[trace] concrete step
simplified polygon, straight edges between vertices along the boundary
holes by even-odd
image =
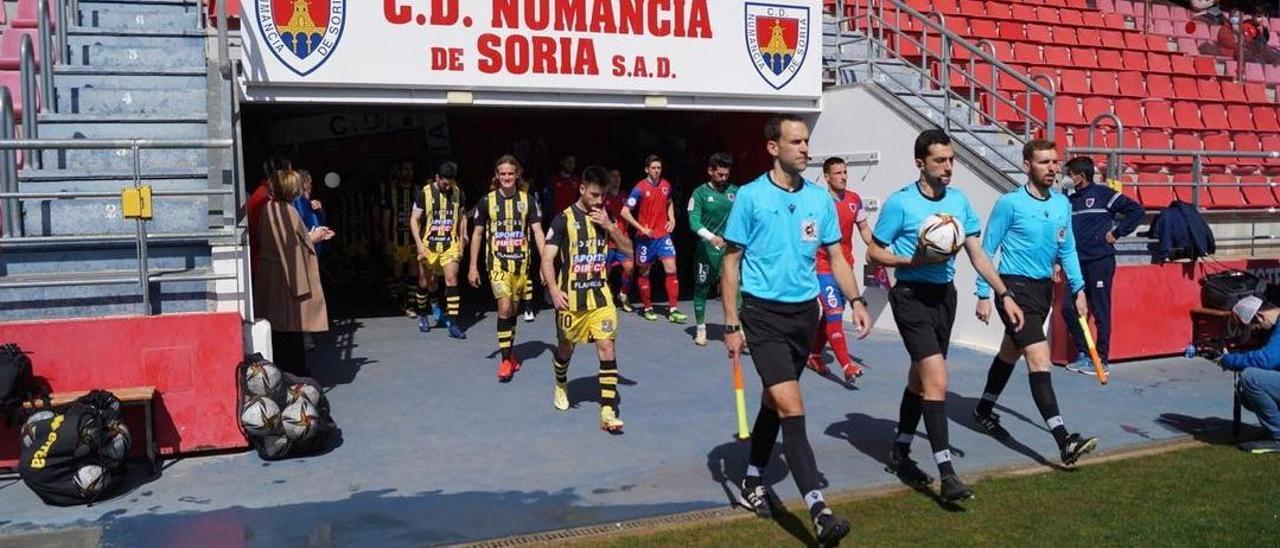
[[[144,31],[167,30],[185,30],[198,28],[199,20],[196,12],[154,12],[142,9],[126,10],[101,5],[91,8],[81,7],[80,27],[108,30],[137,30]]]
[[[44,157],[44,168],[57,169],[120,170],[132,169],[133,163],[131,151],[124,149],[117,150],[86,150],[46,151]],[[142,150],[141,155],[141,168],[145,171],[160,169],[197,169],[208,165],[208,152],[203,150]]]
[[[206,65],[205,53],[202,48],[194,45],[177,48],[145,47],[94,44],[82,46],[73,50],[68,61],[71,66],[86,66],[109,67],[117,69],[128,68],[170,68],[203,69]]]
[[[122,139],[143,138],[202,139],[208,137],[206,116],[136,115],[111,115],[51,113],[39,115],[39,136],[45,139]]]
[[[195,46],[202,47],[205,39],[203,32],[194,30],[184,31],[123,31],[96,29],[88,29],[81,26],[68,31],[68,44],[71,51],[77,51],[87,45],[100,45],[167,48],[178,49]]]
[[[137,283],[62,287],[36,287],[16,289],[0,289],[0,321],[40,320],[66,318],[135,315],[143,313],[141,292]],[[204,312],[215,310],[217,296],[212,292],[213,283],[203,281],[158,281],[162,278],[153,278],[150,288],[152,295],[152,314]],[[10,281],[43,281],[44,278],[15,278]],[[122,274],[108,273],[98,277],[120,278]],[[167,275],[170,279],[182,275],[181,270],[177,274]],[[6,280],[0,277],[0,283]],[[197,270],[190,273],[204,272]]]
[[[24,169],[18,172],[19,183],[36,182],[113,181],[118,182],[123,186],[131,185],[133,180],[132,169],[108,170],[95,169],[91,170],[83,169]],[[147,181],[171,181],[175,183],[192,179],[205,180],[208,174],[207,169],[171,169],[149,170],[142,173],[140,179]]]
[[[71,66],[63,65],[55,67],[55,85],[58,90],[65,90],[84,87],[130,89],[205,89],[208,74],[204,68],[128,68]]]
[[[120,212],[120,199],[105,199],[22,200],[24,236],[64,236],[90,234],[133,234],[136,230],[136,221],[122,218]],[[202,232],[208,229],[209,197],[158,197],[153,200],[153,220],[148,222],[148,230],[157,232],[184,233]],[[40,191],[25,186],[23,191]],[[120,190],[116,187],[102,190]]]
[[[113,115],[139,114],[150,115],[183,115],[205,115],[207,111],[206,89],[121,89],[85,87],[58,91],[58,103],[64,113],[79,113]]]
[[[87,243],[72,245],[31,247],[7,245],[0,255],[0,279],[4,276],[29,276],[110,271],[137,271],[138,265],[136,244],[133,238],[116,242],[104,243]],[[186,242],[158,241],[148,240],[148,267],[155,270],[176,270],[207,267],[211,264],[209,244],[198,241]]]
[[[172,14],[179,13],[193,13],[198,14],[202,4],[195,0],[80,0],[78,4],[82,13],[88,11],[139,12]]]

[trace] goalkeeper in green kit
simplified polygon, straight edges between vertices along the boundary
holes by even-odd
[[[719,284],[722,261],[726,245],[723,234],[738,188],[728,182],[734,156],[722,151],[709,156],[707,170],[709,181],[697,187],[692,193],[687,208],[690,227],[699,237],[696,254],[697,268],[694,293],[694,308],[696,324],[695,344],[701,346],[707,345],[706,324],[706,302],[711,289]]]

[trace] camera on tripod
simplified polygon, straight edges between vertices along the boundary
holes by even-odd
[[[1267,284],[1252,274],[1239,270],[1228,270],[1203,277],[1201,281],[1201,297],[1202,307],[1191,310],[1192,324],[1192,340],[1186,350],[1186,357],[1203,357],[1213,361],[1227,351],[1245,350],[1262,346],[1265,342],[1262,333],[1256,333],[1249,325],[1243,324],[1235,317],[1231,310],[1236,303],[1247,296],[1256,296],[1264,298],[1273,298],[1279,286],[1268,289]]]

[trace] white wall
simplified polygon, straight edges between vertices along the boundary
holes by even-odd
[[[822,111],[813,126],[810,145],[810,155],[818,166],[805,174],[810,180],[821,181],[820,163],[830,156],[877,152],[880,159],[873,165],[849,165],[849,187],[859,193],[865,201],[874,200],[881,204],[890,193],[917,179],[919,171],[914,167],[913,142],[921,130],[862,87],[832,89],[824,94]],[[956,287],[959,296],[956,322],[952,338],[953,344],[974,347],[995,352],[1003,333],[999,320],[993,317],[991,325],[984,325],[974,317],[976,299],[973,295],[976,274],[963,251],[957,259]],[[974,171],[958,158],[951,185],[963,189],[984,224],[1001,190],[977,177]],[[877,329],[897,332],[886,300],[886,290],[879,288],[870,288],[865,291]],[[861,278],[866,255],[865,245],[855,236],[856,269]],[[876,212],[870,212],[872,227],[878,216]]]

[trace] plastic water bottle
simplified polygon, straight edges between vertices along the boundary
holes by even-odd
[[[1197,352],[1195,345],[1189,343],[1184,350],[1184,356],[1187,358],[1193,358],[1196,356]]]

